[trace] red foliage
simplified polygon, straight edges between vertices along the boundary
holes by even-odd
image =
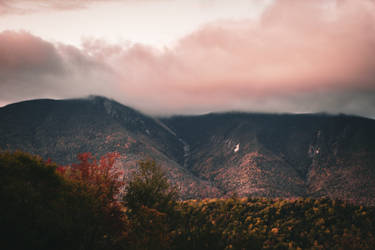
[[[56,169],[56,170],[60,175],[65,176],[65,175],[67,168],[66,166],[58,166]]]
[[[109,153],[101,157],[99,161],[90,153],[82,153],[77,156],[79,163],[68,166],[59,166],[56,170],[65,177],[87,188],[87,192],[92,192],[100,208],[106,210],[111,213],[109,210],[118,210],[120,206],[118,200],[124,185],[122,178],[122,172],[115,166],[116,160],[121,156],[117,153]]]
[[[106,231],[114,237],[120,233],[125,232],[126,218],[119,200],[124,184],[122,177],[122,173],[119,168],[116,167],[116,160],[121,156],[117,153],[109,153],[103,156],[98,160],[90,153],[82,153],[77,156],[79,163],[68,166],[58,166],[55,170],[65,178],[71,181],[75,186],[78,192],[85,192],[90,199],[92,211],[98,216],[98,221],[100,220],[101,226],[105,226],[108,230]]]
[[[112,229],[116,230],[124,226],[123,219],[124,219],[122,209],[119,200],[124,184],[122,177],[122,172],[115,166],[116,160],[121,156],[117,153],[109,153],[101,157],[99,161],[90,153],[81,153],[77,157],[80,163],[65,167],[58,167],[57,170],[59,172],[65,177],[75,182],[79,183],[81,187],[85,187],[86,191],[91,193],[93,198],[94,196],[97,211],[105,216],[103,218],[110,227]]]
[[[78,181],[96,191],[97,198],[103,198],[109,202],[114,201],[119,194],[124,184],[121,179],[122,173],[119,169],[115,167],[115,161],[121,156],[117,153],[109,153],[101,157],[99,161],[90,153],[83,153],[78,155],[79,164],[72,164],[68,172],[68,177],[74,180]],[[104,195],[106,197],[101,197]]]

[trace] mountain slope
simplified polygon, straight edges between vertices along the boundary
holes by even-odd
[[[19,150],[41,155],[45,159],[50,158],[60,164],[69,164],[74,162],[78,153],[91,152],[98,156],[111,152],[119,152],[122,156],[118,164],[125,170],[125,179],[135,170],[137,161],[147,158],[152,158],[162,165],[172,183],[179,187],[183,198],[213,197],[228,196],[236,193],[241,196],[295,197],[315,197],[328,196],[368,204],[375,204],[375,120],[343,115],[335,116],[321,114],[311,115],[287,115],[232,113],[195,116],[180,116],[158,119],[144,115],[137,111],[104,97],[93,97],[84,99],[60,100],[34,100],[9,105],[0,109],[0,149]]]
[[[98,156],[111,152],[118,152],[122,155],[120,164],[125,171],[127,177],[136,167],[136,163],[141,159],[152,158],[163,166],[172,183],[179,187],[184,198],[202,196],[215,196],[221,192],[206,181],[202,181],[194,176],[180,165],[183,160],[183,146],[180,141],[157,121],[119,103],[102,97],[93,97],[86,99],[58,100],[40,100],[28,101],[10,105],[0,109],[0,148],[10,150],[21,150],[39,155],[46,159],[50,158],[60,164],[69,164],[75,161],[77,154],[84,152],[91,152]]]
[[[230,113],[188,117],[175,117],[163,120],[166,124],[184,138],[191,147],[190,170],[201,178],[209,180],[221,189],[227,192],[242,195],[256,195],[276,197],[285,197],[308,196],[317,197],[324,196],[373,203],[375,199],[375,185],[372,181],[375,177],[375,120],[350,116],[308,115],[279,115]]]

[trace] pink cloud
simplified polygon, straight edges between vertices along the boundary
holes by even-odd
[[[43,11],[67,11],[72,10],[83,9],[87,8],[91,5],[96,3],[121,2],[129,2],[152,1],[167,1],[165,0],[0,0],[0,15],[10,15],[12,14],[23,15]]]
[[[335,1],[309,0],[305,1],[281,0],[275,2],[264,14],[259,21],[248,20],[234,21],[222,21],[209,24],[180,40],[176,47],[159,51],[139,45],[126,49],[121,53],[116,54],[113,65],[121,77],[121,86],[124,92],[132,94],[131,98],[143,97],[150,102],[134,101],[143,109],[157,112],[159,108],[172,112],[179,109],[188,112],[201,112],[211,110],[224,110],[237,109],[263,111],[283,111],[296,111],[305,112],[325,110],[343,112],[336,107],[325,107],[312,103],[316,97],[322,98],[321,103],[330,103],[322,99],[337,98],[340,105],[350,105],[343,102],[348,98],[336,97],[337,93],[345,93],[355,91],[374,90],[375,66],[374,46],[375,42],[375,4],[371,1]],[[302,96],[306,105],[298,105]]]
[[[49,10],[62,11],[80,9],[86,8],[91,4],[96,2],[121,1],[119,0],[0,0],[0,15],[15,14],[27,14],[36,12]]]
[[[0,62],[2,75],[16,71],[19,73],[19,71],[29,71],[42,74],[57,73],[61,68],[61,61],[55,47],[51,44],[37,37],[33,36],[25,32],[18,32],[6,31],[0,34]]]
[[[280,0],[273,3],[264,13],[259,20],[229,20],[210,23],[180,40],[175,47],[159,50],[139,44],[113,45],[97,40],[86,40],[82,50],[64,45],[51,45],[58,56],[55,62],[62,61],[63,72],[73,72],[64,75],[65,88],[72,88],[76,91],[59,91],[59,96],[64,97],[77,96],[85,94],[103,94],[149,113],[160,114],[193,113],[233,110],[276,112],[345,112],[375,117],[375,29],[375,4],[372,0],[354,1],[314,0],[299,1],[295,0]],[[48,78],[59,86],[62,77]]]

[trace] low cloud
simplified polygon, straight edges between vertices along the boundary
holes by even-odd
[[[112,79],[113,74],[108,66],[96,60],[85,53],[85,52],[74,47],[61,44],[53,44],[25,32],[4,31],[0,35],[0,102],[7,103],[20,100],[44,97],[60,98],[71,97],[76,97],[105,89],[111,83],[115,83]]]
[[[101,94],[111,97],[148,113],[159,114],[180,114],[235,110],[265,112],[318,112],[347,113],[375,117],[375,3],[370,0],[357,1],[309,0],[304,1],[290,0],[279,0],[270,5],[259,20],[226,20],[210,23],[180,40],[175,47],[159,50],[139,44],[129,45],[111,44],[98,40],[86,40],[80,49],[59,44],[51,44],[27,33],[3,32],[0,36],[0,100],[11,101],[15,99],[47,96],[56,97],[68,97],[92,94]],[[10,60],[2,51],[17,51]],[[8,42],[10,36],[19,42]],[[34,57],[35,52],[40,56]]]

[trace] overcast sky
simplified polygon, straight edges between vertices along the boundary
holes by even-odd
[[[354,114],[375,118],[375,0],[239,0],[82,0],[0,0],[0,106],[17,101],[38,98],[66,98],[87,96],[91,94],[106,96],[150,114],[197,114],[220,111],[283,112],[299,113],[320,112]]]

